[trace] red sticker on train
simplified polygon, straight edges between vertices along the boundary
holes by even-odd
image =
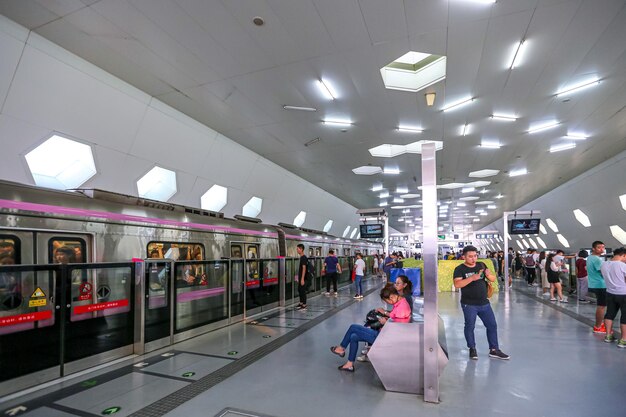
[[[30,322],[32,322],[50,319],[52,316],[52,310],[47,310],[45,311],[36,312],[30,313],[17,315],[4,317],[0,317],[0,326],[8,326]]]
[[[120,300],[80,306],[75,307],[73,311],[74,314],[82,314],[97,311],[128,306],[129,302],[127,298]]]

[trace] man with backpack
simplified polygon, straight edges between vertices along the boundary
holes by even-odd
[[[535,249],[529,248],[524,258],[524,262],[526,270],[527,278],[527,282],[529,287],[533,286],[534,281],[536,276],[536,260],[534,255]]]

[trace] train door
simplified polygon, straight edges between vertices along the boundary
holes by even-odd
[[[174,288],[174,280],[172,279],[173,261],[166,259],[148,259],[144,262],[143,277],[143,297],[143,313],[140,320],[143,324],[139,329],[139,336],[143,343],[143,354],[173,343],[174,323],[174,309],[172,304]]]
[[[263,296],[261,262],[259,261],[260,245],[245,243],[244,248],[245,266],[244,270],[245,274],[245,283],[246,293],[245,306],[246,316],[253,315],[262,311],[263,300]]]
[[[110,263],[102,264],[92,263],[92,235],[86,234],[46,233],[36,232],[37,263],[59,264],[66,273],[63,284],[65,304],[64,324],[63,353],[64,369],[68,373],[77,371],[128,355],[133,353],[134,335],[134,265],[130,263]]]
[[[310,252],[312,252],[311,258],[312,256],[313,258],[312,260],[315,267],[316,274],[313,278],[312,286],[308,290],[314,293],[320,292],[322,287],[322,281],[321,272],[323,264],[322,253],[322,246],[317,246],[315,247],[310,247]]]

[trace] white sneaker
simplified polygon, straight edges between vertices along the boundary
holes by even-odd
[[[358,356],[356,359],[357,361],[362,362],[369,362],[369,360],[367,356],[365,355],[361,355],[363,356]]]
[[[330,292],[324,292],[325,297],[326,296],[330,296]]]
[[[563,298],[559,300],[561,303],[568,303],[568,299],[567,298]]]

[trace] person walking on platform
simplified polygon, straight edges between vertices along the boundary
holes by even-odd
[[[536,276],[536,260],[534,254],[534,249],[530,248],[527,252],[526,256],[523,258],[526,270],[527,281],[528,287],[533,286]]]
[[[622,348],[626,348],[626,248],[618,248],[613,251],[613,256],[610,261],[603,263],[601,268],[603,277],[606,284],[606,313],[604,316],[604,327],[606,327],[606,333],[605,342],[610,343],[616,339],[613,335],[613,321],[619,312],[621,312],[620,323],[620,328],[622,335],[621,339],[617,343],[617,347]]]
[[[557,301],[554,293],[556,289],[559,301],[563,303],[568,303],[568,298],[563,296],[561,280],[560,281],[561,261],[558,260],[557,255],[551,253],[547,257],[545,266],[547,273],[548,281],[550,284],[550,301]]]
[[[307,307],[307,278],[308,258],[304,254],[304,249],[305,249],[303,244],[297,244],[297,252],[300,257],[299,265],[298,270],[298,285],[299,303],[296,309],[302,311],[306,311]]]
[[[577,279],[578,287],[577,285],[578,299],[579,303],[589,303],[590,301],[587,296],[588,292],[588,277],[586,263],[586,259],[588,256],[588,252],[585,250],[580,250],[578,254],[578,259],[576,259],[575,264]]]
[[[626,249],[622,247],[614,250],[612,259],[601,266],[601,270],[602,274],[605,279],[607,295],[607,307],[604,321],[606,332],[605,342],[610,343],[615,340],[613,333],[613,321],[617,315],[621,311],[620,325],[621,333],[621,338],[618,342],[618,348],[626,348]]]
[[[393,253],[384,258],[383,265],[383,275],[385,279],[385,280],[389,280],[391,275],[391,270],[395,265],[395,254]]]
[[[338,276],[341,272],[341,267],[336,256],[334,256],[334,250],[330,249],[327,256],[324,261],[324,267],[326,282],[326,291],[324,295],[328,296],[331,294],[330,291],[331,281],[333,286],[334,295],[337,296],[337,284]]]
[[[499,359],[508,360],[510,356],[502,352],[499,348],[497,333],[497,322],[487,296],[487,284],[486,279],[493,283],[497,279],[486,267],[484,263],[477,263],[477,249],[473,246],[467,246],[463,249],[464,263],[456,267],[453,275],[455,288],[461,288],[461,304],[465,321],[464,332],[469,352],[470,359],[474,360],[478,359],[474,334],[475,323],[477,315],[485,325],[489,348],[489,357]]]
[[[354,265],[356,271],[355,276],[355,282],[354,280],[356,295],[355,293],[354,299],[360,299],[364,298],[362,290],[362,279],[363,281],[366,265],[362,258],[361,252],[356,254],[357,259]]]
[[[588,278],[588,282],[589,292],[595,294],[597,303],[595,319],[595,324],[593,328],[593,333],[606,333],[606,328],[603,321],[605,314],[607,302],[606,297],[606,284],[601,272],[601,267],[603,262],[600,256],[604,253],[605,245],[602,241],[594,241],[592,245],[592,254],[587,258],[586,263]]]

